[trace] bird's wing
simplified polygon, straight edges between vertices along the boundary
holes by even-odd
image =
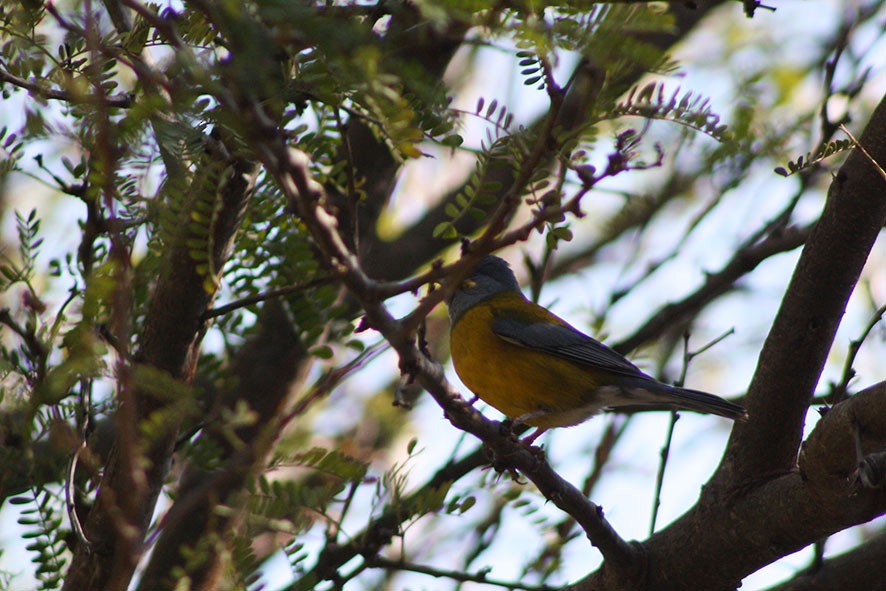
[[[535,322],[512,318],[495,317],[492,326],[494,334],[513,344],[535,350],[542,351],[584,365],[634,377],[645,376],[636,366],[622,356],[605,345],[569,326],[545,322]]]

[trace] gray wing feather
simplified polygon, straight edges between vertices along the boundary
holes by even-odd
[[[577,363],[634,377],[645,376],[638,368],[622,356],[605,345],[571,327],[552,324],[534,323],[525,323],[514,319],[498,317],[494,319],[492,327],[495,334],[501,338],[516,345],[552,354]]]

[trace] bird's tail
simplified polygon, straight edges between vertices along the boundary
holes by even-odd
[[[734,420],[744,420],[748,417],[746,410],[740,406],[715,395],[701,391],[675,387],[670,387],[674,400],[674,406],[680,409],[704,413],[713,414]]]
[[[625,410],[633,409],[640,410],[665,409],[685,410],[708,414],[713,414],[734,420],[744,420],[748,417],[746,410],[742,407],[713,394],[701,391],[665,385],[654,380],[639,379],[635,384],[621,383],[622,398],[617,405]]]

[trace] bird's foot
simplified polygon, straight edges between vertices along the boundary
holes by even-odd
[[[506,457],[499,456],[488,444],[483,444],[483,450],[490,462],[483,470],[492,469],[498,474],[497,479],[500,479],[503,474],[507,473],[516,484],[526,484],[526,481],[521,478],[517,470],[507,461]]]
[[[519,425],[517,422],[510,419],[505,419],[499,423],[499,433],[502,437],[506,437],[517,440],[518,434],[516,431]]]
[[[537,439],[548,430],[545,428],[536,428],[534,432],[522,439],[520,442],[527,446],[532,446],[536,439]],[[538,449],[542,449],[542,446],[539,446]]]

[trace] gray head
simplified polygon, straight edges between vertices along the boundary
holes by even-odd
[[[450,319],[453,324],[469,309],[475,305],[497,294],[504,292],[514,292],[521,293],[517,279],[506,261],[498,257],[489,255],[480,260],[463,285],[453,293],[448,303]]]

